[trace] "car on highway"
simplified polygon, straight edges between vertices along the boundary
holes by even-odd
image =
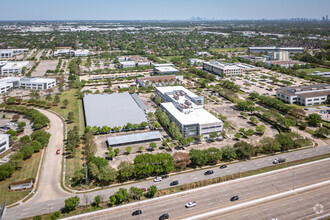
[[[176,180],[172,182],[171,181],[170,186],[174,186],[179,184],[179,182],[180,181]]]
[[[235,201],[239,200],[239,197],[237,195],[233,196],[230,200],[231,201]]]
[[[132,215],[133,216],[134,216],[142,214],[142,210],[137,210],[133,212]]]
[[[284,158],[278,158],[280,159],[276,158],[273,160],[273,164],[277,164],[281,163],[286,162],[286,159]]]
[[[194,201],[190,202],[189,202],[184,206],[187,208],[189,208],[194,207],[198,204]]]
[[[60,154],[60,149],[57,149],[56,152],[57,155]]]
[[[214,171],[213,170],[209,170],[205,172],[204,175],[210,175],[214,173]]]
[[[156,177],[155,177],[153,181],[155,182],[159,182],[162,181],[162,177],[158,177],[160,176]]]
[[[220,166],[220,170],[221,169],[227,168],[227,165],[224,165]]]
[[[159,217],[159,220],[169,219],[169,214],[166,213],[162,215]]]

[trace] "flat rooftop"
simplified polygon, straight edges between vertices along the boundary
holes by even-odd
[[[208,61],[210,62],[205,62],[205,63],[219,68],[225,70],[230,70],[241,69],[243,68],[234,63],[228,63],[217,61]]]
[[[170,92],[178,91],[182,91],[186,93],[188,96],[193,98],[195,97],[199,97],[199,96],[182,86],[167,86],[163,87],[156,87],[157,90],[163,94]]]
[[[1,68],[5,69],[20,68],[24,68],[22,67],[27,66],[29,65],[29,61],[18,61],[14,62],[8,62]]]
[[[109,146],[115,146],[127,144],[141,143],[142,142],[152,141],[163,138],[163,137],[159,131],[151,131],[153,132],[148,132],[140,133],[125,135],[111,137],[107,138],[108,147]]]
[[[22,83],[49,83],[55,81],[56,81],[56,79],[50,78],[46,78],[30,77],[23,77],[25,78],[21,78],[20,81]]]
[[[170,66],[162,66],[160,67],[154,67],[157,71],[162,72],[178,72],[180,71],[175,68]]]
[[[129,93],[118,93],[114,94],[107,94],[87,95],[83,98],[84,110],[86,125],[92,126],[103,127],[101,126],[116,127],[120,126],[122,127],[128,123],[135,124],[139,124],[142,122],[147,122],[147,118],[146,115]]]
[[[214,123],[221,123],[223,122],[203,108],[194,109],[188,113],[186,112],[182,112],[176,108],[174,104],[170,102],[166,102],[168,103],[161,103],[161,105],[183,125],[196,124],[201,124],[199,125]]]

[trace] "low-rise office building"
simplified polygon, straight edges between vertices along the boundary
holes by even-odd
[[[54,54],[55,57],[60,56],[64,56],[66,55],[73,56],[77,57],[88,56],[91,54],[89,50],[84,50],[78,49],[80,50],[63,49],[59,49],[55,51]]]
[[[300,66],[301,65],[305,65],[306,63],[300,61],[292,60],[285,60],[287,61],[281,60],[275,60],[273,61],[265,61],[264,64],[269,66],[274,65],[278,65],[278,66],[287,68],[292,67],[296,64]]]
[[[203,62],[203,60],[195,58],[190,58],[192,59],[188,59],[188,63],[189,61],[191,65],[193,65],[202,64]]]
[[[164,66],[162,67],[154,67],[154,69],[153,69],[155,74],[173,74],[181,72],[177,69],[173,67],[169,66]]]
[[[262,62],[266,60],[266,59],[265,57],[261,57],[248,55],[242,55],[244,56],[239,56],[237,57],[247,61],[256,62]]]
[[[215,132],[219,134],[222,130],[223,126],[223,122],[213,115],[204,109],[204,96],[198,96],[185,88],[181,86],[171,86],[167,87],[155,87],[155,97],[161,97],[162,101],[160,108],[166,113],[170,120],[176,124],[182,134],[183,137],[195,137],[198,135],[203,135],[204,139],[208,139],[210,134]]]
[[[30,49],[24,48],[22,49],[0,49],[0,58],[12,58],[12,57],[17,55],[28,51]]]
[[[14,88],[18,88],[19,86],[19,82],[20,78],[18,77],[7,77],[5,78],[1,78],[0,81],[0,94],[7,92],[11,89]]]
[[[273,52],[288,51],[290,53],[302,53],[304,52],[304,48],[302,47],[278,47],[272,46],[270,47],[248,47],[248,51],[252,53],[264,53]]]
[[[330,94],[330,84],[316,84],[314,85],[304,86],[286,87],[277,89],[276,96],[279,100],[281,100],[286,103],[299,105],[306,106],[325,104],[327,100],[327,98]]]
[[[194,55],[199,56],[210,56],[211,54],[210,53],[205,51],[200,51],[202,52],[196,52],[196,54]]]
[[[10,150],[11,146],[11,135],[9,134],[0,134],[0,155],[3,154],[9,150]]]
[[[4,78],[0,79],[0,94],[3,93],[7,92],[11,89],[19,88],[28,89],[35,89],[46,90],[55,86],[56,86],[56,79],[48,78],[44,78],[24,77],[23,78],[17,77],[6,77],[8,78]]]
[[[240,75],[244,73],[244,68],[233,63],[227,63],[216,61],[211,61],[207,62],[204,62],[203,65],[203,70],[205,70],[214,74],[224,77],[228,77]]]
[[[119,68],[124,68],[140,66],[150,66],[151,64],[151,63],[147,58],[139,56],[118,56],[117,58],[119,62]]]
[[[3,75],[8,74],[18,74],[22,73],[22,70],[24,67],[27,68],[29,67],[29,61],[17,61],[13,62],[9,61],[4,61],[0,63],[1,74]]]
[[[181,83],[183,80],[183,76],[169,75],[163,75],[159,76],[141,77],[137,78],[136,82],[140,87],[157,86],[172,85],[175,83]]]

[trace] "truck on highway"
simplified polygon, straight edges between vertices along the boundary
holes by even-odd
[[[281,163],[286,162],[286,159],[284,158],[278,158],[280,159],[276,158],[273,160],[273,164],[277,164]]]

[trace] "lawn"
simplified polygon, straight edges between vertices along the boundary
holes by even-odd
[[[171,59],[174,58],[179,58],[183,56],[161,56],[163,57],[158,57],[169,62],[171,62]]]
[[[65,182],[67,186],[68,186],[72,184],[70,179],[74,176],[74,173],[82,168],[83,161],[82,159],[83,157],[82,152],[82,148],[80,147],[78,148],[76,148],[76,152],[75,157],[71,158],[67,158],[66,161],[66,168],[65,173],[66,171]],[[77,189],[80,187],[71,187]]]
[[[330,70],[330,69],[324,68],[311,68],[307,69],[300,69],[299,72],[313,73],[315,71],[325,72],[329,72]]]
[[[36,178],[37,173],[40,160],[41,156],[41,152],[31,155],[33,156],[29,159],[25,160],[21,169],[13,173],[12,177],[0,182],[0,203],[5,202],[7,206],[8,205],[16,202],[28,195],[29,191],[27,190],[24,191],[10,192],[8,190],[9,185],[13,182],[22,181],[31,178]]]
[[[227,52],[242,51],[247,51],[247,48],[245,47],[238,47],[236,48],[211,48],[210,51],[217,52]]]

